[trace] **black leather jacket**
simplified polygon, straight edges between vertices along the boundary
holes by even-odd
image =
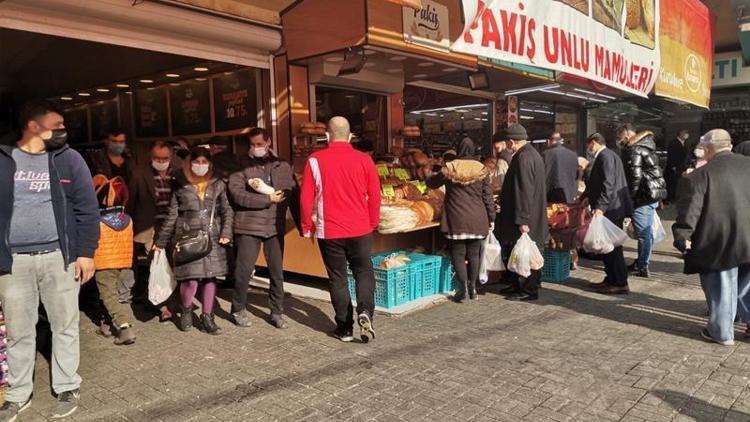
[[[638,133],[623,149],[623,159],[625,163],[625,171],[631,197],[635,207],[638,207],[660,201],[667,197],[666,182],[663,175],[663,171],[659,165],[659,159],[655,152],[656,148],[653,133],[649,131]]]

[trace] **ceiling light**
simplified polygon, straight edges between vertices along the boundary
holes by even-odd
[[[121,88],[129,88],[129,85],[127,84],[116,84],[116,87]]]
[[[603,94],[599,93],[598,93],[595,95],[611,100],[616,100],[617,98],[613,96]]]
[[[398,68],[394,68],[386,70],[387,73],[401,73],[402,71],[402,69]]]
[[[419,67],[429,67],[434,66],[434,63],[432,62],[421,62],[416,65]]]
[[[525,120],[532,120],[535,118],[532,116],[521,115],[520,118],[520,119]]]
[[[165,76],[169,78],[179,78],[180,76],[179,74],[173,73],[167,73]]]
[[[73,99],[72,97],[68,96],[63,96],[59,99],[66,101],[72,101]]]
[[[565,93],[565,95],[570,97],[575,98],[586,100],[588,99],[588,97],[576,94],[570,93]]]
[[[199,78],[194,79],[197,81],[205,81],[208,79],[204,78],[199,77]]]
[[[443,72],[453,72],[458,70],[458,69],[450,67],[442,69]]]
[[[596,98],[590,97],[587,98],[588,101],[592,101],[600,103],[608,103],[608,101]]]
[[[154,82],[153,80],[149,79],[141,79],[140,82],[145,84],[149,84]]]
[[[131,95],[132,95],[132,91],[126,91],[126,94]]]
[[[427,74],[416,74],[412,76],[414,77],[412,78],[424,78],[428,76]]]
[[[170,83],[170,86],[180,86],[180,83]]]
[[[79,91],[78,96],[85,97],[89,97],[91,94],[87,92],[80,92]]]
[[[407,57],[403,56],[394,56],[389,59],[389,60],[394,61],[403,61],[407,59]]]
[[[156,89],[156,87],[148,87],[147,89],[148,91],[152,91]]]
[[[488,112],[484,111],[483,110],[482,115],[488,115]]]
[[[553,92],[548,90],[559,88],[561,86],[558,84],[550,84],[548,85],[544,85],[533,87],[506,91],[505,94],[507,96],[511,96],[538,91]]]
[[[99,88],[95,90],[98,92],[105,93],[110,92],[110,90],[105,88]]]
[[[207,72],[209,69],[206,67],[196,67],[195,66],[194,71],[201,72]]]
[[[574,88],[574,91],[580,92],[585,94],[596,95],[596,93],[594,92],[583,89],[578,88]]]
[[[233,74],[233,72],[224,72],[223,74],[228,76]]]

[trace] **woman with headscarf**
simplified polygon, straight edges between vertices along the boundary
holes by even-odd
[[[452,300],[461,303],[468,295],[471,300],[477,299],[476,284],[479,277],[482,243],[492,228],[495,217],[495,207],[492,196],[492,190],[487,169],[477,158],[476,149],[472,140],[466,136],[458,145],[456,159],[445,164],[441,172],[433,175],[426,181],[429,187],[435,189],[445,184],[446,193],[441,221],[441,231],[448,240],[452,261],[458,282],[458,288]]]
[[[214,170],[210,150],[202,147],[194,147],[180,174],[177,174],[167,219],[163,223],[156,237],[155,249],[165,248],[179,239],[191,236],[199,231],[207,232],[211,243],[210,252],[205,257],[175,266],[174,272],[179,285],[182,303],[179,328],[184,331],[191,330],[193,317],[192,308],[195,297],[199,290],[202,309],[200,320],[202,328],[205,332],[215,335],[221,333],[221,329],[215,324],[213,310],[216,292],[216,279],[227,274],[227,259],[226,246],[231,242],[233,227],[233,212],[228,200],[226,186],[223,181],[214,176]]]

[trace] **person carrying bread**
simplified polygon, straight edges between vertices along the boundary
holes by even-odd
[[[250,147],[244,169],[229,176],[228,190],[235,209],[234,231],[237,253],[235,271],[235,286],[233,294],[231,311],[234,323],[242,328],[250,326],[247,308],[248,285],[253,275],[257,259],[262,245],[270,276],[269,302],[271,324],[280,329],[289,328],[283,317],[284,280],[283,269],[283,250],[287,209],[296,187],[296,183],[291,166],[271,153],[271,139],[268,132],[262,128],[253,128],[249,134]]]

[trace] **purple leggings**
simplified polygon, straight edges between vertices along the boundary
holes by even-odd
[[[217,286],[215,278],[208,278],[210,279],[196,280],[186,280],[180,281],[180,292],[182,305],[186,308],[192,307],[193,301],[200,287],[201,293],[199,298],[202,306],[202,313],[209,315],[213,314],[214,301],[215,299]]]

